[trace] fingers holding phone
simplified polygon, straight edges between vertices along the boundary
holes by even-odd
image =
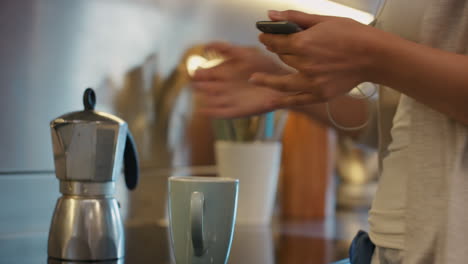
[[[348,18],[313,15],[295,11],[285,11],[274,17],[270,16],[273,20],[277,18],[288,19],[288,21],[273,21],[269,22],[261,21],[257,22],[257,28],[268,34],[261,34],[259,38],[268,50],[278,55],[283,62],[295,69],[307,80],[308,85],[303,85],[304,81],[288,76],[278,77],[285,79],[271,78],[273,82],[279,82],[271,85],[271,88],[284,87],[281,85],[286,83],[298,92],[314,94],[320,101],[327,100],[347,92],[353,88],[359,83],[369,81],[369,74],[372,70],[372,51],[378,41],[381,34],[378,30]],[[251,83],[262,85],[261,83],[256,83],[254,78]],[[298,29],[299,25],[303,27],[302,31]]]

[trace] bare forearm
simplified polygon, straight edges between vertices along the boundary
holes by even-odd
[[[367,101],[355,99],[348,96],[341,96],[329,102],[330,110],[333,120],[340,125],[346,127],[356,127],[365,123],[370,115]],[[294,107],[291,110],[302,113],[308,116],[308,117],[325,125],[335,128],[329,117],[324,103],[314,104]],[[345,134],[354,137],[358,137],[362,131],[358,130],[345,131],[337,129],[339,133]]]
[[[467,105],[468,97],[468,56],[447,52],[404,40],[392,35],[388,34],[385,39],[381,42],[380,48],[377,52],[375,64],[375,73],[373,81],[393,88],[442,113],[464,124],[468,125],[468,109]]]

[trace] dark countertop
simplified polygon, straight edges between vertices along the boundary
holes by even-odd
[[[349,239],[343,239],[343,227],[340,221],[332,220],[330,221],[299,221],[279,224],[276,228],[258,228],[236,227],[229,264],[285,264],[304,263],[324,264],[346,258]],[[143,224],[126,225],[126,255],[125,260],[114,264],[143,264],[147,263],[164,264],[170,264],[171,262],[168,231],[166,227],[162,227],[155,224]],[[29,233],[25,235],[14,235],[0,240],[0,264],[36,264],[47,263],[47,233],[39,233],[33,234]],[[331,228],[332,238],[326,231]],[[99,262],[99,264],[111,264],[107,263]]]

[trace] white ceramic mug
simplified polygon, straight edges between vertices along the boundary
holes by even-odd
[[[229,178],[209,177],[195,177],[169,177],[169,209],[171,240],[173,253],[177,264],[224,264],[228,261],[233,235],[237,208],[238,180]]]
[[[280,167],[281,149],[281,143],[277,142],[238,142],[216,141],[216,158],[219,176],[239,179],[239,203],[236,223],[240,225],[268,225],[271,223],[277,190],[278,179]]]

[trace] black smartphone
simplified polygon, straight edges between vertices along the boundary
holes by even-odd
[[[256,27],[261,31],[265,33],[272,34],[291,34],[296,33],[302,31],[302,28],[300,27],[296,24],[292,22],[288,21],[260,21],[256,22]]]

